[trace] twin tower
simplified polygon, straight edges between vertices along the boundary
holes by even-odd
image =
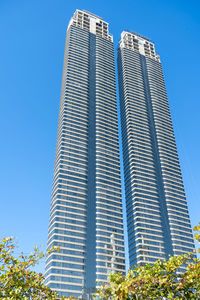
[[[77,10],[69,23],[67,31],[57,141],[48,241],[48,247],[60,245],[61,251],[49,255],[46,264],[46,276],[47,284],[61,295],[74,296],[81,299],[91,299],[96,285],[106,281],[109,273],[125,271],[124,229],[127,230],[130,265],[152,263],[159,259],[164,259],[171,255],[178,255],[194,250],[194,246],[187,205],[169,108],[160,59],[155,51],[154,44],[148,39],[133,32],[122,31],[118,51],[118,72],[120,103],[121,133],[122,139],[127,228],[124,228],[123,221],[117,103],[116,94],[115,67],[113,39],[109,32],[108,23],[101,18],[86,11]]]

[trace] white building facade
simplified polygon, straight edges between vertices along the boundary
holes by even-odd
[[[123,148],[123,155],[125,186],[127,218],[129,251],[130,266],[138,264],[152,263],[159,259],[167,259],[169,255],[178,255],[195,250],[188,210],[173,129],[164,80],[162,68],[159,55],[156,54],[154,44],[150,40],[135,33],[125,31],[122,32],[118,50],[118,71],[120,98],[121,119]]]
[[[48,246],[61,246],[60,252],[50,254],[46,262],[46,283],[61,295],[69,296],[73,294],[76,298],[85,299],[90,299],[95,289],[96,281],[100,284],[107,281],[107,275],[112,272],[125,272],[124,241],[120,165],[116,89],[113,40],[109,32],[108,24],[99,17],[85,11],[76,10],[69,24],[67,31],[59,119],[53,187],[49,227]]]

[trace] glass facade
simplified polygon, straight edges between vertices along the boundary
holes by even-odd
[[[48,247],[55,246],[61,246],[60,251],[49,255],[46,262],[46,283],[61,295],[68,296],[72,295],[81,299],[90,299],[96,285],[95,280],[99,284],[106,282],[108,273],[115,272],[125,272],[123,221],[119,151],[118,128],[114,55],[112,36],[108,33],[108,24],[98,17],[85,11],[77,10],[70,22],[68,27],[66,41],[59,118],[57,142],[50,217],[48,241]]]
[[[169,108],[160,58],[155,51],[154,44],[146,38],[134,33],[126,32],[122,32],[121,39],[118,50],[118,72],[120,96],[121,123],[122,129],[123,153],[124,173],[127,217],[129,252],[130,266],[137,264],[152,263],[159,259],[166,258],[170,255],[178,255],[194,250],[194,245],[190,222],[175,140]]]

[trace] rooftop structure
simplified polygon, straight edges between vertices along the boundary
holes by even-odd
[[[125,48],[135,51],[145,56],[153,59],[159,62],[160,62],[160,58],[158,54],[155,51],[155,47],[153,42],[152,42],[148,39],[140,35],[133,32],[123,31],[121,34],[121,39],[119,45],[120,49]]]
[[[109,34],[109,26],[107,22],[103,21],[103,19],[95,15],[84,10],[83,11],[79,10],[76,10],[74,14],[69,23],[68,28],[72,25],[76,26],[77,27],[88,31],[98,36],[100,36],[107,39],[111,41],[113,41],[113,39],[112,35]]]

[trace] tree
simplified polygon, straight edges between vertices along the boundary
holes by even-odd
[[[200,299],[200,260],[197,258],[195,253],[190,253],[179,256],[170,257],[168,260],[159,260],[152,264],[147,264],[144,266],[135,266],[129,270],[126,276],[120,273],[110,274],[109,277],[109,283],[102,285],[97,291],[96,295],[100,296],[100,299],[113,299],[118,300],[127,299],[146,299],[177,299]],[[200,243],[200,222],[199,225],[194,227],[195,235],[196,240]],[[186,267],[186,271],[182,273],[179,272],[182,267]]]
[[[195,237],[196,241],[200,244],[200,223],[199,221],[199,225],[195,226],[193,229],[195,232]],[[200,253],[200,247],[197,251]]]
[[[96,295],[103,299],[114,299],[118,300],[133,299],[141,300],[156,299],[174,299],[178,300],[189,299],[200,299],[200,261],[193,252],[179,256],[171,257],[167,260],[159,260],[152,265],[147,263],[145,266],[136,266],[129,270],[127,276],[117,273],[109,275],[109,283],[101,286]],[[58,251],[58,247],[51,248],[47,253],[41,252],[36,246],[33,253],[27,256],[22,253],[19,257],[14,257],[14,251],[16,246],[12,237],[10,238],[4,238],[0,243],[0,299],[13,300],[21,299],[28,300],[35,299],[33,300],[47,299],[51,300],[58,299],[58,295],[45,285],[45,280],[43,274],[31,270],[41,259],[51,252]],[[200,222],[199,225],[194,227],[195,234],[195,238],[200,244]],[[181,267],[187,265],[185,272],[180,274],[179,271]],[[67,299],[75,299],[73,296]],[[64,296],[60,299],[66,299]]]
[[[44,283],[45,278],[42,273],[38,273],[32,270],[31,270],[39,261],[49,253],[54,251],[58,251],[58,248],[51,248],[47,253],[41,252],[36,246],[33,253],[27,256],[22,253],[19,257],[14,257],[14,251],[16,246],[14,241],[12,237],[6,238],[0,241],[0,299],[10,300],[13,299],[28,300],[32,299],[36,300],[43,299],[58,299],[58,295],[54,292],[48,287]],[[67,299],[63,297],[62,299]]]

